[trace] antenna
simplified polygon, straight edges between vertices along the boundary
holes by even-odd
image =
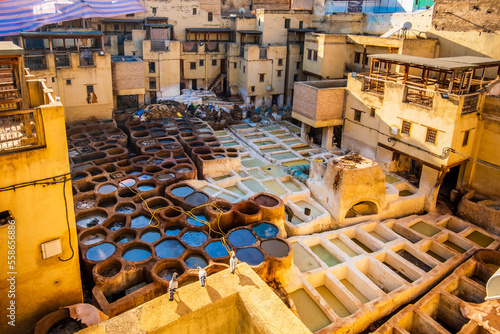
[[[242,7],[238,10],[241,15],[245,14],[246,11],[245,8]]]

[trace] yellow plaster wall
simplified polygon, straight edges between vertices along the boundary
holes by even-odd
[[[127,333],[215,333],[240,333],[244,334],[263,333],[275,334],[284,333],[304,334],[310,332],[305,326],[285,305],[257,274],[246,263],[240,263],[237,268],[236,272],[233,276],[228,269],[208,277],[206,287],[202,289],[198,282],[187,285],[180,288],[173,301],[168,301],[168,293],[138,307],[99,324],[80,331],[81,334]]]
[[[0,192],[0,211],[10,210],[16,221],[16,322],[15,328],[7,325],[5,314],[8,302],[7,293],[8,293],[6,260],[2,261],[0,276],[0,304],[2,319],[0,326],[0,333],[31,333],[35,323],[47,314],[67,305],[82,302],[82,296],[76,226],[73,209],[71,182],[67,182],[65,189],[68,213],[65,208],[62,183],[44,186],[29,186],[11,191]],[[39,149],[4,155],[0,155],[0,188],[22,183],[69,173],[69,167],[66,138],[64,111],[61,103],[55,103],[49,106],[42,106],[42,115],[45,134],[46,147]],[[57,238],[61,238],[62,254],[42,260],[40,244]],[[8,235],[6,225],[0,228],[0,252],[5,260]],[[74,253],[73,258],[69,244],[70,238]],[[70,231],[68,232],[66,213],[69,220]],[[72,259],[64,262],[57,258]]]
[[[288,11],[282,10],[270,10],[258,9],[256,12],[256,26],[254,29],[259,30],[263,32],[263,45],[285,45],[287,40],[288,31],[285,27],[285,19],[290,19],[290,29],[299,29],[299,22],[303,21],[303,28],[311,27],[312,23],[312,14],[307,11],[293,10]],[[260,20],[260,27],[259,24],[259,18]]]
[[[169,46],[169,51],[155,52],[151,52],[151,41],[145,39],[143,42],[144,61],[145,85],[146,91],[150,90],[149,87],[149,78],[152,77],[156,78],[156,85],[157,97],[166,97],[178,95],[180,94],[180,75],[181,43],[178,41],[170,41]],[[155,73],[149,73],[149,62],[155,62]]]

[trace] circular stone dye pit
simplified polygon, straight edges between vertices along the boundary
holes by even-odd
[[[125,260],[133,262],[137,262],[142,261],[152,256],[150,250],[145,247],[138,246],[134,246],[125,250],[122,256]]]
[[[199,255],[190,255],[184,261],[187,267],[191,269],[196,269],[198,266],[202,268],[206,267],[208,264],[208,262],[203,256]]]
[[[228,257],[229,255],[227,250],[222,243],[223,242],[217,241],[216,241],[209,243],[205,248],[205,250],[210,257],[215,258],[219,258]]]
[[[252,247],[248,248],[237,249],[236,253],[236,257],[237,257],[239,261],[244,262],[251,266],[255,266],[261,264],[264,259],[264,255],[259,249]]]
[[[174,239],[168,239],[170,240],[165,240],[159,243],[155,246],[156,255],[161,258],[178,258],[185,250],[184,246],[178,241]]]
[[[278,240],[266,240],[261,243],[261,247],[269,256],[276,257],[285,257],[289,252],[289,247],[284,241]]]
[[[183,234],[181,238],[184,242],[190,246],[194,247],[198,247],[200,246],[207,241],[208,238],[205,233],[201,232],[189,231],[184,234]]]
[[[229,234],[228,239],[228,240],[233,246],[238,247],[242,247],[249,246],[253,245],[256,241],[255,237],[249,230],[245,229],[240,229],[233,231]]]
[[[258,237],[263,238],[270,238],[275,237],[278,233],[278,228],[270,224],[264,223],[261,223],[253,225],[253,229],[255,233]]]
[[[116,248],[113,244],[109,243],[105,243],[98,245],[88,249],[85,255],[86,258],[91,261],[101,261],[106,259],[112,255],[113,255],[116,249]]]

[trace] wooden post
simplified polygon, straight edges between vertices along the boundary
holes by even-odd
[[[49,48],[51,53],[52,53],[53,49],[52,37],[50,35],[49,40]]]
[[[409,66],[410,65],[406,64],[404,70],[404,80],[403,84],[406,84],[408,78],[409,70]]]
[[[448,93],[451,94],[453,90],[454,81],[455,75],[455,71],[453,71],[451,75],[450,81],[448,89]]]
[[[360,72],[364,73],[365,71],[366,55],[367,57],[366,53],[368,52],[366,52],[367,48],[365,43],[364,47],[363,56],[363,61],[362,59],[363,64],[362,67],[362,71]]]

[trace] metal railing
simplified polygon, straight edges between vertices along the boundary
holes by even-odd
[[[432,107],[435,95],[435,93],[437,92],[417,87],[405,85],[404,92],[403,102],[413,103],[419,105],[428,107]]]
[[[79,56],[79,66],[82,67],[91,67],[95,66],[95,62],[94,61],[95,57],[93,56],[96,54],[92,53],[80,53]]]
[[[47,66],[47,62],[46,55],[25,55],[24,57],[25,67],[26,67],[33,71],[34,70],[43,70],[48,68]]]
[[[169,51],[169,40],[151,40],[151,51]]]
[[[478,111],[479,93],[475,94],[466,96],[463,97],[463,103],[461,113],[462,115]]]
[[[55,66],[58,67],[71,67],[70,54],[71,53],[62,52],[64,53],[54,53],[55,62]]]
[[[43,145],[43,129],[38,111],[34,109],[28,110],[19,110],[8,112],[2,112],[0,115],[0,154],[15,151],[35,148]]]

